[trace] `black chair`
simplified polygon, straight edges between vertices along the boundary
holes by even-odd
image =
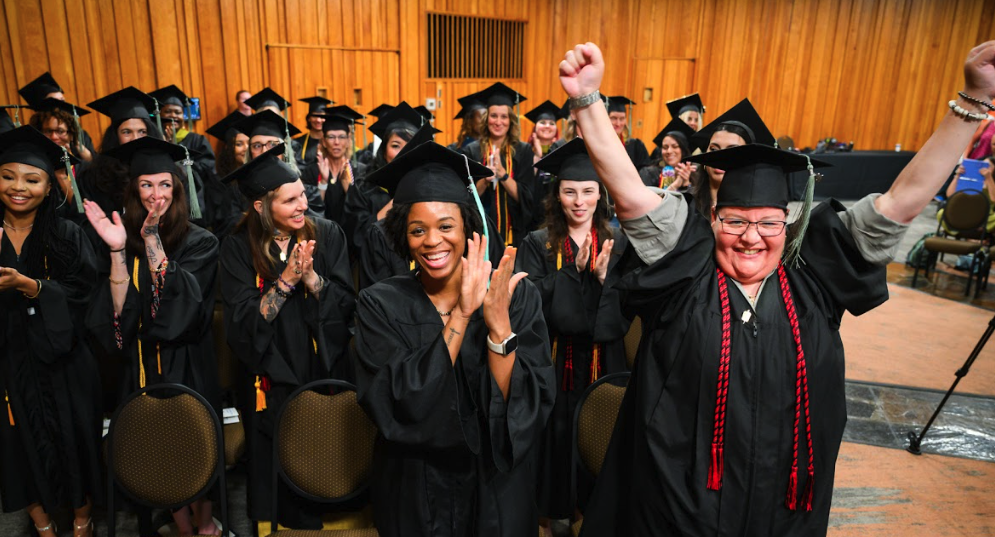
[[[119,491],[136,504],[149,508],[173,510],[186,505],[205,495],[218,483],[220,498],[220,520],[223,531],[229,531],[222,429],[216,412],[202,395],[181,384],[162,383],[148,386],[129,395],[113,414],[107,438],[108,536],[114,537],[116,523],[115,492]]]
[[[357,402],[354,385],[344,381],[326,379],[308,383],[291,393],[277,415],[274,437],[272,527],[277,529],[278,513],[278,487],[281,480],[295,494],[310,501],[328,504],[340,504],[354,499],[367,489],[372,472],[373,450],[377,429]],[[283,537],[375,537],[379,534],[374,528],[349,530],[282,530],[269,534]],[[314,391],[321,388],[329,388],[339,391],[331,396]]]
[[[927,279],[931,269],[942,254],[965,255],[973,256],[964,296],[969,296],[973,278],[978,277],[976,296],[981,289],[983,281],[981,268],[987,265],[988,249],[987,221],[990,213],[990,201],[987,195],[977,190],[963,190],[952,195],[946,203],[936,235],[925,240],[923,247],[928,256],[925,271]],[[917,262],[911,287],[915,288],[920,268]]]

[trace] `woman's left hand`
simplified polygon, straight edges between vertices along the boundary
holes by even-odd
[[[314,270],[313,263],[313,257],[316,241],[310,240],[301,243],[296,256],[295,262],[297,266],[296,270],[301,270],[301,278],[308,290],[314,292],[320,279]]]
[[[0,267],[0,291],[5,291],[11,289],[17,289],[26,292],[27,287],[33,287],[36,285],[34,281],[21,275],[15,268],[9,267]],[[29,290],[33,293],[34,289]]]
[[[607,274],[612,250],[614,246],[614,239],[608,239],[603,243],[602,248],[597,257],[595,263],[595,273],[601,284],[604,284]]]
[[[484,299],[483,310],[485,322],[490,332],[491,340],[500,342],[507,338],[512,332],[510,320],[509,308],[512,295],[519,282],[527,276],[526,272],[513,273],[517,251],[514,247],[507,247],[496,271],[492,274],[490,286]]]
[[[674,167],[676,175],[674,182],[668,187],[672,190],[677,190],[689,187],[691,183],[690,178],[691,174],[698,168],[694,164],[682,162],[678,162]]]

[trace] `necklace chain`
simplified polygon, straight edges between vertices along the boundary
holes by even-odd
[[[12,225],[5,220],[3,220],[3,223],[4,227],[7,227],[14,231],[23,231],[28,230],[33,228],[34,223],[31,224],[25,227],[23,227],[19,228]]]

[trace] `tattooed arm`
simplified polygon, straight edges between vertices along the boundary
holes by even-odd
[[[142,226],[141,235],[146,247],[146,253],[150,270],[159,269],[163,261],[166,257],[163,248],[161,240],[159,236],[159,221],[165,205],[163,200],[156,201],[152,211],[150,211]]]
[[[287,292],[288,290],[278,281],[262,298],[260,302],[260,312],[266,321],[270,323],[277,317],[287,298],[279,295],[276,291],[277,286],[280,286],[281,290]]]

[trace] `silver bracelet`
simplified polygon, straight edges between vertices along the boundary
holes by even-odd
[[[991,111],[995,111],[995,105],[989,102],[971,96],[960,90],[957,94],[965,100],[983,107]]]
[[[571,110],[585,107],[600,101],[602,101],[600,91],[596,90],[594,92],[578,97],[569,99],[569,106]]]
[[[973,113],[958,105],[955,100],[950,100],[948,105],[955,115],[966,121],[980,122],[990,118],[987,114],[979,113]]]

